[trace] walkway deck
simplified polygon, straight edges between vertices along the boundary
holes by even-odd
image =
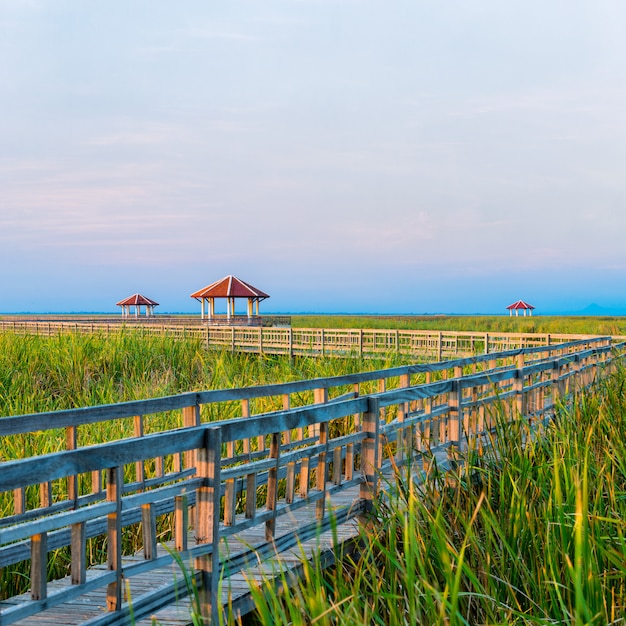
[[[247,561],[244,569],[224,579],[221,594],[221,605],[226,608],[230,602],[234,615],[244,615],[255,609],[248,581],[277,577],[281,571],[289,576],[300,576],[303,559],[319,554],[324,562],[329,564],[334,561],[336,549],[343,545],[347,548],[359,532],[356,518],[333,529],[316,531],[315,503],[287,515],[277,531],[274,542],[264,542],[264,523],[220,542],[220,558],[222,562],[240,559]],[[149,613],[135,622],[136,626],[152,626],[154,618],[160,626],[181,626],[191,624],[192,602],[186,591],[184,575],[177,563],[132,577],[129,584],[131,604],[147,594],[154,595],[156,590],[160,603],[164,597],[170,598],[170,605]],[[107,600],[106,587],[100,587],[64,604],[49,608],[37,614],[13,623],[22,626],[78,626],[86,624],[108,624],[127,623],[125,616],[107,612]],[[358,488],[351,488],[333,499],[332,506],[343,507],[358,503]],[[48,593],[52,594],[71,586],[70,576],[48,584]],[[309,528],[309,533],[303,533],[304,541],[294,544],[290,529],[294,527]],[[123,558],[124,566],[145,561],[143,554]],[[159,556],[173,550],[173,543],[158,546]],[[31,596],[27,594],[12,599],[11,603],[27,601]],[[193,544],[195,538],[190,534],[188,543]],[[103,565],[92,570],[104,570],[107,566]],[[250,553],[249,546],[256,546],[256,550]]]

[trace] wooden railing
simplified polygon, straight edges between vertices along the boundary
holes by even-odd
[[[172,323],[154,317],[148,322],[143,319],[127,322],[99,319],[49,320],[0,319],[0,330],[23,334],[50,336],[66,333],[99,333],[108,335],[123,332],[138,332],[146,335],[161,334],[179,338],[191,337],[202,340],[207,347],[235,351],[295,356],[299,355],[360,356],[368,357],[385,355],[394,353],[412,357],[421,357],[439,361],[452,358],[560,343],[590,337],[589,335],[555,334],[402,330],[296,328],[237,326],[214,326],[198,323]]]
[[[549,346],[528,348],[437,363],[412,365],[372,372],[257,387],[188,393],[169,397],[0,419],[1,450],[16,449],[10,442],[27,434],[35,439],[64,432],[65,451],[6,461],[0,465],[0,503],[5,516],[0,521],[0,568],[30,562],[31,598],[12,598],[0,605],[0,624],[9,624],[106,585],[109,610],[117,617],[103,614],[101,623],[128,623],[131,610],[123,595],[123,580],[132,587],[133,577],[179,558],[198,574],[202,612],[217,618],[216,592],[220,574],[240,571],[252,553],[259,558],[279,545],[292,545],[330,526],[367,513],[382,471],[431,456],[445,449],[459,451],[491,431],[498,406],[510,417],[521,415],[533,423],[549,417],[556,401],[608,371],[622,347],[611,347],[610,338],[595,338]],[[48,593],[46,574],[49,553],[63,547],[70,550],[72,586]],[[255,525],[265,524],[265,541],[220,560],[217,543]],[[122,566],[122,534],[141,522],[145,560]],[[86,572],[86,542],[94,537],[105,537],[108,569]],[[174,582],[171,590],[132,596],[135,618],[174,598]],[[157,555],[157,521],[173,513],[175,554]],[[350,506],[329,511],[326,503],[338,492],[360,484],[360,498]],[[318,522],[294,529],[289,513],[315,502]],[[79,445],[96,426],[119,439],[85,447]],[[194,546],[187,543],[190,527],[196,539]]]
[[[41,327],[48,323],[77,324],[82,327],[94,325],[109,325],[116,326],[123,324],[130,326],[140,325],[155,326],[180,326],[195,327],[218,326],[244,326],[287,327],[291,326],[292,317],[288,315],[258,315],[250,316],[237,314],[229,316],[222,314],[216,314],[210,320],[207,318],[203,319],[198,315],[183,314],[179,315],[163,314],[156,314],[148,316],[144,314],[117,315],[107,314],[6,314],[0,316],[0,325],[6,328],[14,326],[36,324]]]

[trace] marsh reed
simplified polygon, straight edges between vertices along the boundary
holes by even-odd
[[[624,624],[626,617],[626,399],[624,392],[626,373],[622,368],[615,375],[598,383],[592,390],[578,394],[568,407],[559,407],[556,418],[541,438],[530,438],[523,422],[498,421],[494,447],[482,455],[469,453],[467,466],[462,471],[421,485],[401,475],[398,489],[390,489],[378,503],[375,522],[360,538],[360,550],[344,557],[331,570],[323,570],[318,563],[305,564],[305,575],[299,584],[279,594],[270,583],[254,588],[258,624],[378,624],[382,625],[419,624],[471,625],[482,624]]]

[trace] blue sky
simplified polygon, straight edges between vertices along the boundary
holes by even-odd
[[[0,0],[0,311],[113,311],[117,301],[137,291],[161,303],[156,312],[200,310],[188,294],[230,273],[271,294],[261,312],[506,313],[505,306],[520,298],[537,306],[537,313],[579,311],[593,302],[608,309],[626,311],[626,35],[626,3],[620,1],[456,0],[394,1],[348,0],[162,1]]]

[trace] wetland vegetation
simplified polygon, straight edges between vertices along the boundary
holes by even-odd
[[[482,456],[471,455],[469,469],[447,481],[441,480],[419,487],[402,475],[399,488],[389,500],[378,502],[375,526],[362,536],[359,552],[345,556],[331,571],[310,565],[301,584],[280,596],[269,586],[256,590],[257,621],[264,624],[624,624],[626,605],[626,374],[622,367],[617,373],[577,396],[571,405],[560,407],[557,418],[544,436],[522,447],[523,424],[501,424],[494,450]],[[63,335],[47,338],[0,333],[0,416],[17,415],[160,396],[196,390],[236,387],[349,373],[401,364],[395,356],[379,360],[269,357],[206,351],[198,341],[123,333],[108,337],[94,335]],[[626,333],[622,318],[500,318],[496,320],[453,318],[422,321],[438,325],[407,327],[482,331],[611,334]],[[1,572],[2,597],[10,596],[27,583],[27,569]],[[68,568],[67,555],[60,552],[50,563],[50,576],[58,576]],[[301,318],[296,325],[324,327],[326,317]],[[4,460],[24,454],[25,447],[11,450],[5,443],[1,452]],[[36,453],[56,450],[62,443],[53,439],[43,443]],[[91,544],[89,557],[96,563],[102,546]],[[344,327],[357,327],[358,318],[350,318]],[[331,316],[332,327],[340,327],[337,316]],[[394,328],[389,317],[381,327]],[[369,327],[379,323],[369,318]]]

